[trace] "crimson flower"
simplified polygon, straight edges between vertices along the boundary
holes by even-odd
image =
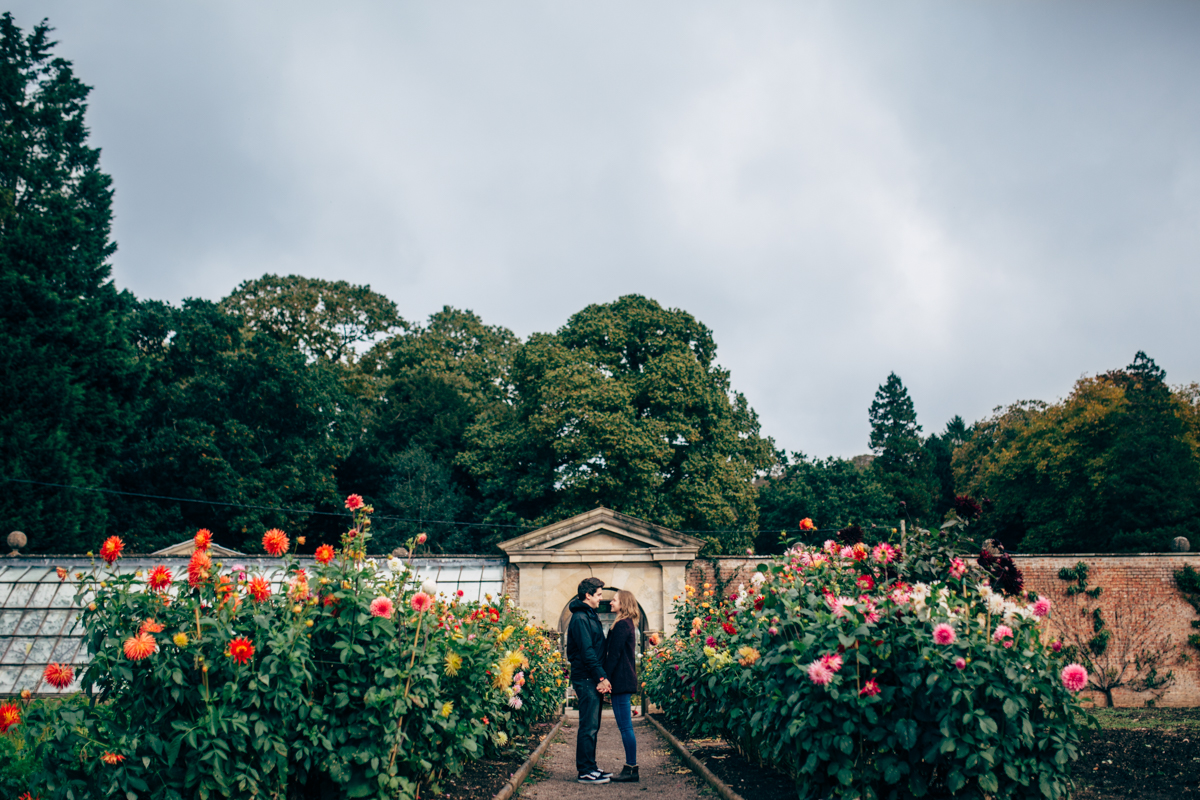
[[[289,548],[289,540],[285,533],[279,529],[270,529],[264,535],[262,541],[265,551],[271,555],[277,557],[283,554]]]
[[[160,591],[168,587],[173,582],[173,575],[170,569],[163,565],[157,565],[151,572],[148,578],[148,584],[152,591]]]
[[[859,697],[869,697],[879,694],[881,690],[874,678],[867,681],[867,682],[859,692]]]
[[[74,678],[73,670],[69,665],[51,663],[47,666],[44,672],[44,679],[51,685],[59,689],[63,689],[70,685]]]
[[[251,640],[242,637],[231,640],[229,647],[229,654],[232,659],[240,665],[246,664],[254,655],[255,649]]]
[[[873,577],[868,574],[863,574],[855,581],[858,587],[866,591],[874,590],[875,584]]]
[[[10,703],[0,704],[0,734],[7,733],[9,729],[19,724],[21,720],[20,708],[16,704]]]
[[[345,501],[345,507],[350,510],[353,511],[363,507],[364,503],[363,498],[357,494],[350,494]]]
[[[737,633],[736,629],[733,625],[728,622],[724,622],[726,623],[722,623],[722,627],[726,634],[733,635]]]
[[[119,557],[125,545],[123,541],[117,536],[110,536],[104,542],[100,550],[101,557],[109,564],[114,563]]]

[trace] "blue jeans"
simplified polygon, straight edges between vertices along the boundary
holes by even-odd
[[[630,766],[637,766],[637,744],[633,729],[631,715],[631,693],[617,694],[613,693],[611,698],[614,717],[620,733],[625,752],[625,763]]]
[[[572,680],[572,686],[576,695],[579,713],[576,754],[577,774],[583,775],[598,770],[595,758],[598,732],[601,719],[601,697],[596,688],[596,681],[588,679]]]

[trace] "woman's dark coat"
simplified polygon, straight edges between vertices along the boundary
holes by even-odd
[[[631,694],[637,692],[637,670],[635,656],[635,647],[636,637],[634,623],[629,619],[622,619],[614,623],[609,632],[605,644],[605,670],[608,674],[613,694]]]

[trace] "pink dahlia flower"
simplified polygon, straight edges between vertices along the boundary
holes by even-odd
[[[889,563],[895,559],[897,551],[893,546],[887,543],[881,543],[872,548],[871,555],[874,560],[879,563]]]
[[[807,669],[808,676],[813,683],[817,685],[827,685],[832,679],[833,673],[820,659],[810,664]]]
[[[1088,673],[1084,667],[1076,663],[1072,663],[1063,668],[1061,675],[1061,679],[1065,687],[1072,692],[1078,692],[1086,687],[1088,680]]]
[[[827,654],[821,658],[821,662],[826,668],[835,673],[839,671],[843,665],[843,660],[839,654]]]
[[[413,597],[410,602],[413,609],[421,613],[430,610],[434,604],[433,600],[430,595],[424,592],[417,592]]]
[[[999,643],[1003,642],[1007,639],[1012,639],[1013,635],[1013,631],[1007,625],[999,625],[995,630],[992,637],[995,642]],[[1011,642],[1005,642],[1005,646],[1011,646]]]
[[[879,694],[881,690],[874,678],[868,681],[859,692],[859,697],[869,697]]]
[[[949,572],[952,577],[956,579],[960,579],[967,573],[967,566],[963,560],[957,557],[952,559]]]
[[[1046,598],[1039,598],[1033,605],[1032,612],[1035,617],[1040,618],[1046,617],[1050,613],[1051,604],[1050,600]]]
[[[1051,644],[1052,651],[1056,653],[1060,652],[1063,648],[1063,644],[1061,640],[1057,640]]]
[[[966,660],[962,657],[957,657],[954,662],[954,666],[959,670],[964,670],[966,666]]]
[[[389,598],[381,596],[374,599],[370,605],[370,613],[374,616],[391,619],[394,609],[394,604]]]
[[[935,642],[940,645],[948,645],[953,643],[956,639],[956,635],[952,626],[945,623],[936,625],[933,631],[933,637]]]

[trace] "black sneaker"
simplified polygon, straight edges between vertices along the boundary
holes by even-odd
[[[612,775],[603,773],[598,770],[588,773],[578,775],[578,782],[585,784],[605,784],[609,782]]]
[[[613,773],[601,770],[597,770],[602,777],[610,779],[613,777]]]

